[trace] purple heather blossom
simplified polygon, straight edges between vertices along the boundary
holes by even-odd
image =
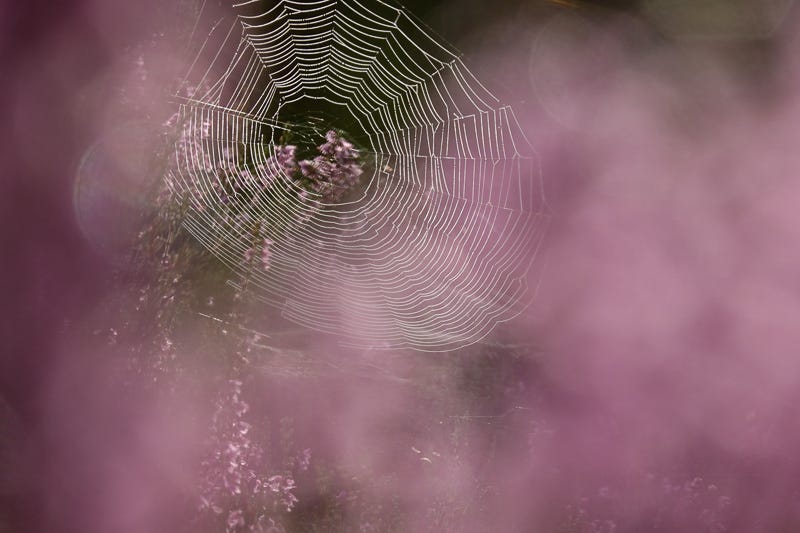
[[[230,196],[244,190],[252,190],[255,184],[265,190],[271,187],[281,173],[293,180],[297,180],[303,190],[299,193],[300,201],[312,207],[312,212],[298,219],[301,223],[307,221],[319,207],[318,203],[334,203],[340,201],[358,182],[363,171],[359,161],[359,152],[351,143],[332,130],[326,133],[326,142],[317,147],[319,154],[312,159],[297,161],[297,145],[275,145],[273,155],[255,165],[255,171],[244,166],[237,152],[227,147],[223,148],[218,157],[213,158],[202,141],[210,135],[210,125],[207,121],[200,124],[190,122],[184,123],[177,145],[176,161],[178,166],[189,165],[203,172],[215,172],[221,177],[211,183],[221,203],[227,203]],[[266,245],[261,251],[263,267],[268,268],[270,255]],[[195,190],[197,198],[196,205],[202,210],[205,203],[199,200],[204,197],[204,190]],[[249,262],[256,250],[248,250],[245,254],[245,260]],[[308,200],[308,192],[316,193],[319,199]],[[231,192],[223,182],[233,187]]]
[[[303,160],[298,165],[301,173],[304,178],[311,181],[310,189],[320,195],[323,201],[329,203],[340,201],[346,193],[358,183],[358,178],[363,172],[361,166],[358,162],[359,154],[352,143],[340,137],[335,131],[331,130],[326,133],[326,142],[318,147],[320,155],[311,160]]]
[[[226,533],[237,531],[262,531],[277,527],[270,515],[277,512],[290,512],[299,501],[293,492],[296,488],[296,483],[290,471],[269,475],[266,470],[265,458],[266,454],[260,443],[250,436],[252,426],[243,419],[250,407],[242,398],[243,383],[239,380],[227,380],[227,390],[219,399],[212,423],[212,448],[210,456],[203,462],[204,471],[199,508],[201,512],[209,512],[216,516],[226,517]],[[244,516],[243,507],[254,511],[254,517]],[[304,450],[304,456],[310,458],[310,450]]]
[[[234,531],[239,528],[244,526],[245,522],[243,512],[240,510],[229,511],[227,522],[227,531]]]
[[[182,125],[182,131],[177,143],[176,161],[180,167],[184,162],[201,171],[216,174],[209,184],[214,196],[220,204],[227,204],[235,197],[246,201],[252,192],[269,190],[282,173],[299,187],[297,196],[302,208],[295,218],[298,224],[305,224],[322,208],[323,204],[339,202],[357,184],[363,171],[359,161],[359,153],[352,143],[346,140],[333,130],[326,132],[325,142],[317,147],[318,155],[312,159],[297,161],[297,145],[275,145],[273,154],[268,158],[257,163],[254,168],[244,165],[246,159],[234,149],[224,146],[214,159],[203,141],[210,133],[210,125],[208,121],[200,123],[189,121]],[[257,259],[264,270],[269,270],[273,257],[273,240],[257,235],[255,241],[241,255],[247,267]],[[198,187],[193,192],[193,205],[199,210],[205,210],[208,203],[208,190]],[[254,222],[249,211],[245,210],[235,216],[242,219],[242,231],[246,234],[252,231]],[[252,201],[257,201],[262,197],[255,193]]]
[[[319,151],[323,156],[336,158],[339,163],[344,164],[359,157],[358,151],[355,149],[353,144],[340,137],[335,131],[331,130],[326,133],[326,143],[318,147]]]
[[[278,165],[287,175],[293,174],[297,169],[296,152],[297,147],[292,145],[279,145],[275,147],[275,158]]]
[[[280,491],[283,480],[283,476],[279,475],[274,475],[268,479],[266,484],[272,491],[276,493]]]
[[[302,160],[299,164],[300,169],[303,176],[309,179],[315,179],[318,173],[317,168],[314,161],[306,160]]]

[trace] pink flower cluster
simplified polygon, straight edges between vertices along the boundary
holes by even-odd
[[[300,161],[299,166],[302,176],[309,181],[311,190],[321,195],[324,202],[329,203],[341,201],[345,194],[356,185],[362,172],[362,168],[358,161],[359,153],[353,144],[338,135],[335,131],[331,130],[326,133],[326,142],[318,147],[320,155],[311,160]]]
[[[347,192],[357,185],[363,171],[359,161],[359,153],[352,143],[343,138],[331,129],[326,134],[326,142],[316,148],[320,155],[310,160],[297,161],[297,145],[276,145],[274,154],[265,165],[260,165],[258,175],[267,177],[268,185],[274,181],[277,172],[281,172],[301,186],[297,198],[308,208],[296,219],[301,223],[307,222],[320,208],[321,203],[333,203],[341,201]],[[269,269],[272,255],[273,240],[263,238],[244,252],[244,261],[249,264],[256,254],[261,254],[260,261],[265,270]],[[318,193],[320,199],[311,196],[309,192]]]
[[[261,446],[250,438],[252,426],[243,419],[250,407],[242,398],[242,381],[229,379],[227,389],[218,402],[212,422],[212,453],[203,463],[203,476],[200,491],[200,512],[217,518],[224,525],[226,533],[280,531],[273,516],[282,512],[290,512],[299,501],[293,492],[296,488],[295,480],[290,473],[272,474],[266,472],[265,453]],[[305,450],[303,457],[306,461],[310,460],[310,450]]]
[[[296,159],[296,146],[288,145],[285,146],[279,145],[276,146],[274,158],[279,167],[288,175],[294,175],[298,168],[298,165]]]
[[[286,511],[291,512],[298,500],[292,492],[296,487],[294,479],[289,476],[277,475],[273,475],[265,481],[258,480],[254,492],[265,492],[268,490],[272,492]]]
[[[220,215],[222,223],[238,233],[253,236],[253,241],[241,257],[249,268],[256,257],[264,270],[270,269],[274,242],[267,237],[267,229],[273,223],[261,217],[265,197],[280,205],[287,200],[286,190],[273,187],[281,177],[295,184],[296,198],[303,207],[293,220],[300,225],[306,223],[319,212],[323,205],[340,202],[358,183],[363,170],[359,160],[360,154],[353,144],[333,130],[327,131],[324,143],[316,147],[317,157],[298,161],[298,147],[293,145],[275,145],[273,155],[265,160],[253,160],[247,152],[226,146],[214,151],[211,121],[192,118],[181,123],[177,113],[165,123],[166,133],[174,138],[175,152],[169,168],[177,180],[165,190],[183,187],[181,177],[192,176],[207,182],[190,188],[188,198],[197,211],[206,211],[209,205],[228,206],[224,209],[214,209],[214,216]],[[272,235],[281,230],[271,227]]]

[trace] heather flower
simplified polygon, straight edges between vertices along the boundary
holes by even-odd
[[[293,492],[297,487],[291,469],[278,473],[270,473],[265,462],[266,453],[258,441],[251,435],[253,426],[243,418],[249,413],[249,406],[243,398],[243,381],[234,379],[226,382],[226,389],[218,401],[211,428],[211,453],[203,463],[204,475],[201,489],[199,510],[225,521],[226,532],[280,530],[273,519],[274,513],[291,512],[299,500]],[[310,461],[310,450],[305,450],[302,456]]]
[[[280,145],[275,148],[275,158],[278,165],[287,175],[291,175],[297,170],[296,153],[297,147],[292,145],[280,146]]]
[[[309,179],[316,179],[318,175],[317,168],[314,161],[304,160],[299,163],[299,167],[303,176]]]
[[[320,154],[311,160],[299,161],[298,167],[303,178],[309,182],[308,186],[310,190],[319,194],[324,202],[333,203],[341,200],[346,193],[358,183],[358,179],[362,172],[362,167],[358,162],[359,154],[352,143],[340,137],[335,131],[331,130],[326,133],[326,142],[317,147]]]
[[[243,513],[241,510],[230,511],[227,520],[227,531],[234,531],[240,527],[243,527],[245,524]]]

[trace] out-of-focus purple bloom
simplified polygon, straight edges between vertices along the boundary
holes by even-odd
[[[267,480],[267,486],[274,492],[279,492],[283,481],[283,476],[279,475],[274,475]]]
[[[301,470],[306,471],[310,465],[311,457],[311,450],[307,448],[303,450],[303,454],[301,458],[298,465]]]
[[[318,147],[320,155],[311,160],[304,160],[299,163],[300,172],[305,179],[310,181],[310,189],[321,196],[323,202],[331,203],[340,201],[348,191],[354,187],[363,171],[361,166],[358,162],[359,154],[353,144],[339,136],[335,131],[331,130],[326,133],[326,142]]]
[[[309,179],[315,179],[317,176],[317,170],[313,161],[308,160],[304,160],[299,163],[299,167],[303,176]]]

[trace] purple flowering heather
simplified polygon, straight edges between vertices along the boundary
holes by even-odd
[[[312,180],[317,179],[318,175],[318,168],[314,161],[306,160],[300,161],[299,167],[303,176],[308,179]]]
[[[312,189],[321,195],[325,203],[332,203],[340,201],[348,191],[358,184],[359,178],[363,171],[358,161],[359,153],[353,144],[339,136],[335,131],[331,130],[326,133],[326,142],[317,148],[321,155],[316,157],[310,162],[301,162],[301,170],[304,176],[313,180]]]
[[[243,419],[250,409],[242,397],[242,381],[229,379],[227,389],[218,401],[212,423],[211,453],[203,463],[203,473],[199,509],[202,513],[224,520],[226,533],[246,531],[266,531],[275,526],[274,515],[291,511],[299,501],[293,492],[296,488],[294,477],[290,473],[268,474],[265,467],[265,450],[250,434],[252,426]],[[300,461],[310,457],[310,450]]]
[[[297,147],[292,145],[281,146],[280,145],[275,148],[275,159],[280,169],[284,171],[288,175],[292,175],[297,171],[296,151]]]
[[[238,170],[229,180],[235,188],[244,182],[251,183],[260,182],[262,188],[267,191],[276,180],[279,173],[284,174],[302,187],[296,197],[305,208],[300,216],[296,216],[296,221],[301,224],[310,220],[321,207],[321,203],[334,203],[339,201],[359,182],[359,178],[363,171],[359,161],[359,153],[353,144],[332,130],[327,132],[324,143],[316,148],[320,155],[310,159],[297,161],[297,145],[276,145],[272,156],[264,163],[257,167],[256,177],[247,169]],[[259,236],[256,242],[243,253],[243,261],[249,265],[255,257],[259,257],[263,269],[268,270],[271,264],[273,240]],[[219,170],[227,173],[230,167],[225,166]],[[225,191],[220,190],[224,202],[226,198]],[[317,193],[320,197],[312,197],[311,192]],[[225,161],[233,161],[227,155]]]

